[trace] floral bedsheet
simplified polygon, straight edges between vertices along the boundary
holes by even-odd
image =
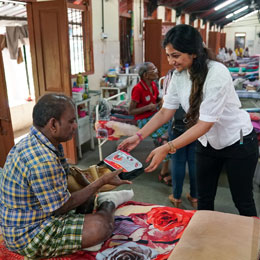
[[[120,208],[128,207],[128,212],[123,215],[119,215],[115,216],[115,228],[112,236],[106,241],[104,243],[98,252],[92,252],[84,250],[66,256],[51,258],[48,260],[68,260],[95,259],[99,260],[112,259],[141,259],[145,260],[151,259],[160,260],[167,259],[178,242],[182,234],[189,222],[195,212],[190,210],[184,210],[175,208],[136,202],[128,202],[121,206]],[[23,257],[7,250],[2,240],[0,243],[0,260],[27,259]],[[145,210],[137,212],[133,209],[137,206]]]

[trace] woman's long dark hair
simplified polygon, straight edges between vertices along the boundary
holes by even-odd
[[[174,49],[183,53],[191,54],[195,54],[196,56],[193,60],[192,66],[189,70],[192,83],[192,87],[189,99],[189,103],[190,107],[186,115],[187,127],[190,127],[197,123],[199,116],[199,110],[203,97],[203,87],[208,71],[207,61],[210,59],[215,60],[214,55],[205,47],[201,36],[199,32],[193,27],[185,24],[181,24],[174,27],[168,31],[164,39],[163,44],[164,49],[170,43]]]

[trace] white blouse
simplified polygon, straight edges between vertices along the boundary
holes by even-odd
[[[199,112],[199,120],[207,122],[214,122],[214,124],[210,130],[204,135],[199,138],[200,143],[204,146],[206,146],[208,141],[212,147],[216,149],[221,149],[231,145],[240,139],[240,134],[242,129],[243,136],[247,135],[252,131],[253,127],[248,113],[244,110],[240,109],[241,105],[239,98],[235,91],[230,73],[224,65],[215,61],[208,61],[208,73],[203,88],[203,98]],[[187,70],[183,70],[182,72],[174,71],[167,94],[164,97],[163,108],[170,109],[177,109],[180,103],[186,112],[189,110],[189,99],[191,88],[191,84],[190,76]]]

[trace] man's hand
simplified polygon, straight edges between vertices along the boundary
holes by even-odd
[[[103,183],[106,184],[110,184],[115,186],[119,186],[123,184],[132,184],[132,182],[127,180],[124,180],[120,179],[118,175],[124,170],[120,169],[119,170],[113,171],[103,175],[100,179],[102,179]]]
[[[55,214],[58,215],[63,214],[87,202],[102,186],[106,184],[110,184],[116,186],[118,186],[124,184],[132,184],[132,182],[127,180],[121,180],[118,175],[122,172],[122,169],[120,169],[115,171],[105,174],[101,177],[87,186],[80,190],[73,192],[67,202],[63,203],[65,204],[55,211]]]

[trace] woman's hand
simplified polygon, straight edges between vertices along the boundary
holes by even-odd
[[[169,151],[169,148],[167,143],[153,150],[152,151],[147,158],[146,161],[147,162],[151,161],[150,165],[149,166],[145,168],[145,172],[149,172],[154,171],[165,158]]]
[[[119,186],[123,184],[132,184],[132,182],[127,180],[124,180],[120,179],[118,175],[122,172],[122,169],[118,169],[120,170],[113,171],[105,174],[100,178],[104,184],[110,184],[115,186]]]
[[[140,140],[138,136],[136,135],[129,137],[121,142],[118,146],[117,149],[119,150],[123,150],[129,152],[135,148],[140,142]]]

